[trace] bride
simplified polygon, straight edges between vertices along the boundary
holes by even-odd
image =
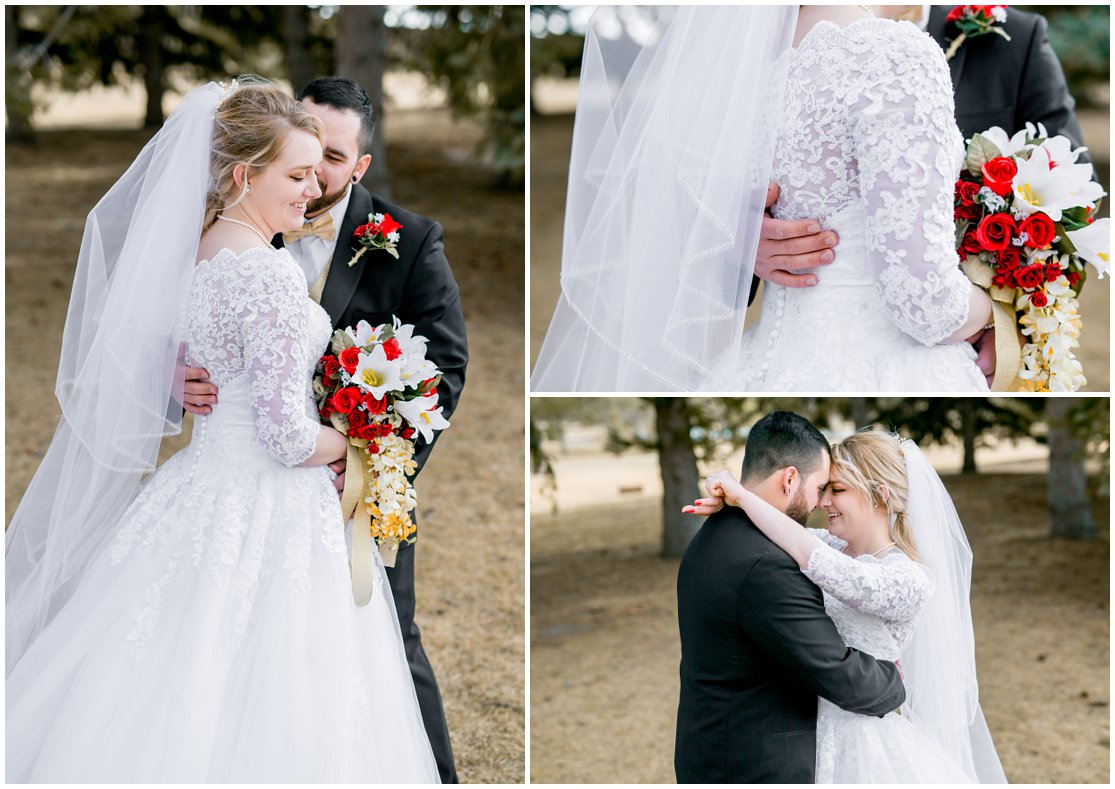
[[[897,661],[903,670],[908,702],[898,711],[879,718],[846,712],[825,699],[818,699],[816,783],[1002,783],[1006,780],[979,705],[969,600],[971,552],[949,495],[927,459],[913,442],[868,429],[857,433],[832,447],[832,471],[820,503],[828,518],[828,530],[807,529],[747,489],[728,471],[717,472],[705,481],[710,496],[685,509],[686,513],[711,514],[726,504],[741,507],[760,530],[799,564],[803,573],[822,589],[826,610],[847,645],[883,660]]]
[[[438,782],[438,773],[424,729],[382,564],[377,561],[375,594],[366,608],[353,605],[342,515],[326,465],[344,455],[347,439],[317,419],[309,388],[314,366],[331,335],[330,319],[307,295],[306,279],[291,257],[268,243],[274,233],[301,227],[306,201],[321,195],[313,170],[323,155],[321,122],[271,84],[254,82],[226,89],[213,83],[192,92],[88,217],[65,332],[57,390],[64,418],[7,532],[6,780],[11,783]],[[195,422],[190,444],[153,473],[161,436],[180,430],[183,364],[204,365],[221,385],[221,402]]]
[[[683,7],[663,12],[636,48],[599,20],[586,42],[571,161],[562,268],[562,294],[532,376],[532,391],[987,391],[971,344],[990,322],[990,299],[959,271],[953,231],[953,186],[963,160],[963,142],[954,120],[952,89],[943,52],[912,23],[878,18],[862,6]],[[795,290],[767,284],[758,320],[742,331],[768,185],[773,180],[781,190],[772,212],[779,219],[814,217],[839,234],[841,254],[815,287]]]

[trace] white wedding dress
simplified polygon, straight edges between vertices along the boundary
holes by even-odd
[[[896,661],[912,637],[919,614],[934,589],[926,570],[897,549],[879,559],[869,555],[853,558],[840,552],[846,544],[826,531],[810,529],[824,544],[815,550],[804,573],[823,590],[826,611],[847,645],[881,660]],[[846,712],[825,699],[818,699],[816,783],[974,783],[974,779],[966,775],[957,760],[926,731],[896,711],[879,718]]]
[[[8,782],[194,783],[198,782],[437,783],[438,774],[416,699],[385,574],[377,556],[376,584],[371,604],[359,609],[353,602],[341,509],[325,466],[297,466],[313,453],[319,426],[309,389],[313,369],[332,332],[328,315],[308,298],[305,276],[286,251],[256,249],[237,255],[225,250],[199,265],[182,311],[191,364],[207,367],[221,398],[209,416],[196,418],[191,443],[150,477],[68,602],[13,668],[7,681],[6,776]]]
[[[953,224],[953,188],[963,162],[963,141],[955,123],[953,95],[948,69],[939,45],[912,24],[868,17],[841,28],[829,21],[819,22],[787,56],[789,67],[783,99],[773,103],[771,126],[777,130],[773,179],[780,185],[780,196],[771,213],[778,219],[816,218],[840,235],[834,262],[817,269],[817,286],[793,289],[766,282],[759,321],[745,332],[738,357],[719,360],[705,389],[711,391],[861,391],[880,392],[987,391],[986,381],[974,363],[976,353],[968,343],[938,345],[967,320],[970,284],[958,267]]]

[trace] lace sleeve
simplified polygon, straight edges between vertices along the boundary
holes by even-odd
[[[907,23],[893,26],[894,37],[879,41],[862,64],[863,90],[849,88],[850,118],[862,193],[866,203],[866,234],[876,292],[891,319],[904,332],[926,346],[937,344],[958,329],[967,320],[970,285],[958,266],[953,223],[953,188],[959,172],[962,142],[955,124],[951,80],[941,51],[931,38]]]
[[[847,543],[824,529],[807,528],[806,530],[822,542],[838,550],[845,547]]]
[[[246,284],[241,310],[245,366],[250,384],[255,427],[259,439],[280,462],[288,466],[298,465],[313,454],[321,425],[307,414],[307,380],[310,357],[308,337],[308,303],[304,282],[297,282],[293,273],[272,265],[267,267],[266,277],[254,278]]]
[[[893,554],[878,562],[857,560],[823,544],[814,551],[803,573],[818,586],[831,595],[850,606],[889,620],[906,621],[914,618],[928,599],[932,591],[932,584],[923,567],[900,554]]]

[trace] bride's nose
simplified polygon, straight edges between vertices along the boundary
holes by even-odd
[[[316,199],[322,195],[322,191],[315,176],[312,178],[307,179],[307,187],[305,196],[310,199]]]

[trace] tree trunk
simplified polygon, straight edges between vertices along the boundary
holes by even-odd
[[[851,401],[851,412],[853,424],[856,429],[860,429],[868,426],[869,420],[866,398],[862,397],[854,397]]]
[[[20,55],[17,49],[18,9],[9,5],[5,5],[6,58],[6,93],[5,97],[7,120],[5,141],[26,143],[34,141],[31,119],[33,108],[31,97],[31,79],[26,69],[20,66]]]
[[[139,22],[139,53],[143,71],[143,78],[146,95],[146,103],[144,124],[145,128],[153,128],[161,126],[164,120],[162,108],[162,100],[165,87],[165,61],[162,42],[163,33],[167,25],[167,12],[163,6],[144,5]]]
[[[975,459],[975,455],[977,432],[977,422],[976,405],[972,398],[962,398],[959,407],[962,422],[963,454],[962,474],[974,474],[977,470]]]
[[[1071,433],[1069,417],[1073,404],[1072,398],[1050,397],[1046,406],[1046,413],[1049,419],[1049,460],[1047,476],[1047,491],[1051,521],[1050,537],[1073,539],[1094,539],[1097,535],[1088,494],[1086,472],[1084,467],[1082,442]]]
[[[336,74],[356,80],[368,93],[376,116],[375,135],[371,152],[373,162],[362,180],[364,186],[386,198],[390,198],[390,183],[384,133],[383,80],[387,55],[387,29],[384,21],[385,5],[341,5],[338,13],[335,46]]]
[[[656,424],[659,446],[659,460],[663,486],[663,557],[680,557],[701,524],[700,518],[682,513],[681,508],[691,504],[701,492],[697,484],[699,477],[690,429],[686,398],[655,398]]]
[[[282,29],[288,73],[295,96],[308,84],[316,78],[314,63],[309,47],[309,31],[310,15],[308,7],[303,5],[288,5],[283,7],[282,16]]]

